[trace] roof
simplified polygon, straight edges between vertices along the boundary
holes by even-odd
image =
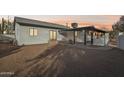
[[[107,33],[107,31],[96,28],[93,26],[85,26],[87,27],[82,27],[69,29],[65,29],[64,31],[83,31],[81,30],[89,31],[93,31],[98,32]]]
[[[76,28],[69,28],[66,26],[58,24],[47,22],[41,21],[30,19],[19,17],[15,17],[14,19],[14,23],[17,23],[21,25],[30,26],[40,27],[49,28],[58,29],[62,29],[64,31],[80,31],[85,30],[90,31],[88,30],[93,31],[99,32],[106,33],[108,32],[100,29],[98,29],[93,26],[80,27]]]
[[[19,17],[15,17],[14,19],[14,23],[17,23],[21,25],[31,26],[42,27],[48,28],[59,29],[66,29],[67,27],[63,25],[53,23],[41,21],[30,19]]]

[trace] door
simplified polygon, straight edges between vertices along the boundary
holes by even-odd
[[[50,47],[51,46],[55,46],[57,43],[57,32],[53,30],[52,29],[49,33],[49,39],[50,37],[49,42]]]
[[[57,40],[57,32],[55,31],[50,31],[50,40],[54,41]]]

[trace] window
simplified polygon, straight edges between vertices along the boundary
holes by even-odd
[[[37,29],[31,28],[30,31],[30,36],[37,36],[38,34],[38,33]]]
[[[30,29],[30,36],[33,36],[33,29]]]
[[[34,29],[34,36],[37,36],[38,34],[37,29]]]

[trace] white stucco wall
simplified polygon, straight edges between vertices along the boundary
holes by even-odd
[[[109,40],[109,33],[105,33],[105,38],[104,35],[101,37],[97,39],[94,35],[93,41],[94,40],[93,46],[94,45],[104,46],[108,44]]]
[[[75,36],[76,42],[84,42],[84,32],[83,31],[81,32],[78,31],[78,36],[76,38]],[[74,36],[73,38],[73,31],[71,31],[69,32],[68,30],[66,40],[68,41],[69,40],[73,40]]]
[[[118,48],[123,49],[124,49],[124,35],[120,35],[118,38]]]
[[[62,41],[65,37],[64,36],[60,34],[58,30],[56,30],[57,32],[57,41]]]
[[[49,41],[49,31],[52,30],[57,31],[57,40],[61,40],[62,36],[60,34],[59,36],[58,30],[54,29],[45,28],[39,27],[23,26],[16,23],[15,30],[16,35],[16,39],[18,43],[18,45],[25,45],[38,44],[42,44],[50,42]],[[37,29],[38,33],[38,35],[36,36],[30,36],[29,30],[30,28],[34,28]]]
[[[78,42],[84,42],[84,31],[80,32],[78,32],[78,36],[76,40]]]

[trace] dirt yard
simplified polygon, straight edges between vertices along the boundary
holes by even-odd
[[[71,77],[71,76],[75,77],[79,76],[90,77],[105,76],[109,77],[114,76],[114,77],[119,76],[124,76],[124,51],[120,50],[116,48],[101,47],[93,46],[72,45],[61,45],[59,44],[50,48],[47,44],[45,45],[37,45],[18,47],[14,48],[10,50],[4,50],[7,52],[0,52],[0,72],[13,72],[14,74],[10,76],[50,76]],[[2,75],[5,76],[7,75]]]

